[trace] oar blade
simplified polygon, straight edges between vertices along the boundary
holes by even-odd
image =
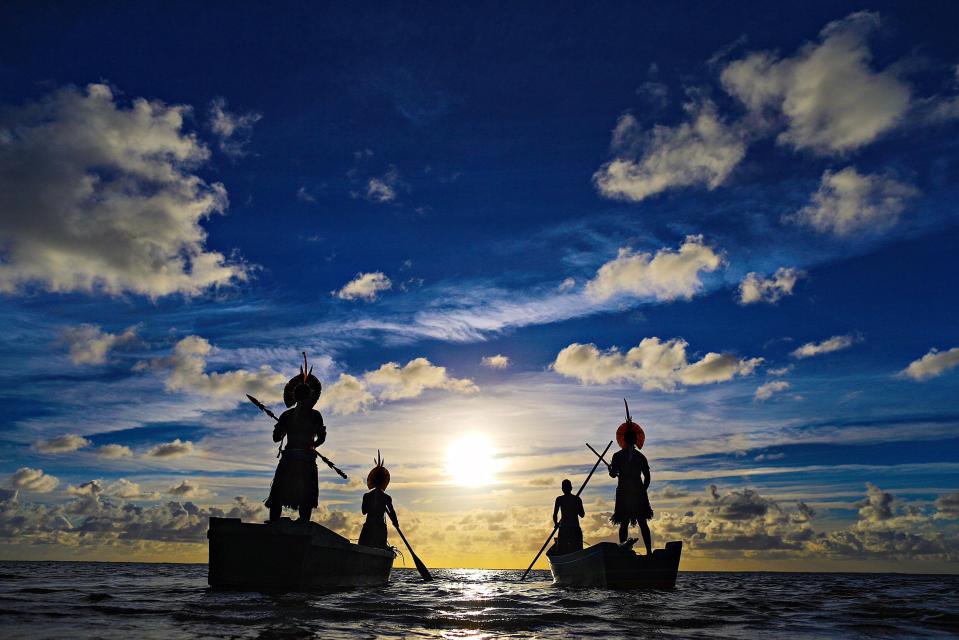
[[[417,569],[420,575],[424,581],[432,581],[433,578],[428,569],[422,561],[411,551],[412,558]]]

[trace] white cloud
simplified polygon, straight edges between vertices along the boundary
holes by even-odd
[[[93,497],[103,492],[102,483],[98,480],[93,480],[77,485],[71,485],[67,487],[67,493],[71,495],[80,496]]]
[[[690,299],[702,289],[701,272],[714,272],[723,262],[722,256],[704,244],[702,236],[689,235],[676,251],[666,248],[660,249],[653,255],[646,253],[635,253],[625,248],[620,249],[617,258],[601,266],[596,275],[586,286],[587,295],[597,300],[606,300],[621,293],[667,301],[679,298]]]
[[[959,366],[959,346],[942,352],[934,348],[920,358],[910,363],[900,374],[918,381],[924,381],[941,375],[949,370]]]
[[[408,186],[401,180],[400,175],[395,167],[391,166],[382,176],[367,178],[364,183],[360,192],[351,192],[351,196],[355,198],[361,198],[376,204],[386,204],[397,200],[399,188],[408,189]],[[349,175],[355,175],[358,170],[352,170]]]
[[[231,158],[237,158],[247,155],[246,147],[249,143],[253,125],[262,118],[261,114],[253,112],[239,114],[227,111],[225,98],[218,98],[212,101],[210,108],[210,128],[219,139],[219,149]]]
[[[493,369],[504,369],[509,367],[511,363],[509,357],[499,354],[491,356],[486,356],[481,359],[481,365]]]
[[[776,270],[772,277],[766,278],[754,272],[749,272],[739,285],[739,302],[744,305],[761,302],[773,304],[786,296],[792,295],[795,285],[799,278],[803,277],[804,273],[798,269],[782,267]]]
[[[375,398],[366,387],[363,381],[352,375],[341,373],[339,379],[334,383],[324,388],[318,404],[319,408],[323,409],[327,408],[341,415],[349,415],[364,410],[374,402]]]
[[[754,396],[754,400],[762,402],[770,399],[774,395],[790,388],[790,382],[781,380],[764,383],[756,389]]]
[[[106,363],[109,352],[115,348],[131,344],[137,341],[137,330],[135,326],[127,328],[123,333],[115,334],[102,331],[100,327],[90,324],[84,324],[68,328],[61,333],[61,340],[68,346],[70,359],[75,364],[89,364],[94,365]]]
[[[52,439],[39,439],[33,446],[34,450],[46,454],[56,454],[73,452],[81,448],[86,447],[92,444],[89,440],[81,436],[74,434],[66,434]]]
[[[227,205],[227,193],[220,183],[209,184],[190,171],[208,159],[209,151],[181,127],[190,108],[137,98],[129,109],[118,106],[108,85],[90,84],[84,93],[72,87],[59,90],[39,102],[5,109],[0,117],[0,237],[4,237],[4,255],[0,267],[0,292],[13,293],[33,284],[53,292],[102,291],[114,295],[129,292],[155,297],[178,293],[192,295],[246,277],[246,267],[206,248],[206,232],[199,222],[215,213],[222,213]]]
[[[820,342],[812,342],[806,343],[793,351],[791,355],[796,358],[807,358],[842,350],[850,347],[860,340],[857,336],[851,335],[837,335]]]
[[[919,194],[918,190],[887,175],[877,174],[859,174],[854,167],[848,167],[838,172],[825,171],[817,191],[812,195],[810,203],[794,214],[786,216],[785,220],[807,225],[822,233],[831,233],[837,236],[848,236],[858,232],[876,232],[885,230],[894,225],[910,200]]]
[[[10,483],[14,488],[39,493],[47,493],[55,489],[59,482],[56,477],[46,474],[42,470],[26,467],[21,467],[14,472],[10,478]]]
[[[624,354],[615,347],[602,352],[595,344],[571,344],[560,351],[552,365],[553,370],[564,376],[576,379],[585,384],[603,384],[621,382],[630,382],[640,384],[644,390],[674,391],[680,385],[701,385],[731,380],[735,377],[749,375],[762,362],[762,358],[741,359],[731,354],[708,353],[698,361],[689,364],[686,352],[687,342],[678,338],[662,341],[657,337],[643,338],[638,346],[632,348]]]
[[[107,444],[97,448],[96,453],[98,456],[110,459],[120,459],[134,456],[132,450],[127,446],[116,444]]]
[[[130,481],[124,478],[120,478],[103,489],[104,495],[112,496],[126,500],[136,499],[147,500],[159,500],[160,494],[154,491],[144,491],[139,484]]]
[[[205,373],[207,358],[213,348],[207,340],[198,336],[189,336],[180,340],[175,346],[173,355],[137,365],[139,369],[149,368],[170,370],[165,382],[166,389],[170,391],[182,391],[217,398],[236,398],[238,403],[248,393],[266,401],[278,398],[283,386],[287,381],[286,377],[267,366],[262,366],[256,371],[241,369],[223,372]]]
[[[479,390],[471,379],[449,377],[445,367],[433,365],[428,359],[420,357],[409,361],[406,365],[400,367],[398,363],[388,362],[376,370],[368,372],[364,376],[367,384],[379,388],[378,397],[382,400],[397,400],[417,397],[429,389],[444,389],[460,393],[472,393]]]
[[[194,444],[190,441],[181,441],[178,437],[171,442],[159,444],[148,450],[145,455],[146,457],[163,458],[173,458],[180,457],[194,453]]]
[[[745,155],[745,143],[740,132],[723,122],[716,113],[715,105],[708,100],[698,104],[684,105],[690,120],[675,127],[657,125],[648,133],[641,132],[635,119],[627,114],[620,118],[613,133],[612,144],[616,157],[600,167],[593,177],[594,183],[601,194],[607,197],[638,202],[648,197],[672,188],[704,185],[710,190],[722,185]]]
[[[560,284],[557,288],[561,293],[567,292],[575,288],[576,284],[576,280],[571,277],[566,277]]]
[[[369,273],[360,273],[352,280],[335,293],[338,298],[346,300],[351,300],[362,299],[368,301],[374,301],[380,292],[392,289],[392,283],[390,279],[381,272],[371,272]]]
[[[215,494],[201,487],[198,483],[188,480],[184,480],[179,483],[168,488],[167,493],[182,498],[207,498]]]
[[[351,414],[366,409],[375,402],[380,402],[409,399],[417,397],[427,390],[440,389],[461,393],[477,393],[478,388],[472,380],[464,378],[456,378],[449,375],[445,367],[433,365],[428,359],[420,357],[409,361],[406,365],[402,366],[394,362],[388,362],[375,370],[366,372],[361,378],[343,373],[335,383],[325,389],[319,403],[320,408],[327,408],[341,415]]]
[[[872,55],[866,39],[880,26],[878,13],[858,12],[826,25],[820,33],[820,42],[806,44],[792,57],[781,58],[771,52],[756,52],[727,65],[720,75],[724,88],[743,103],[757,119],[773,118],[785,127],[776,140],[781,144],[826,154],[848,152],[868,144],[897,125],[909,109],[911,98],[909,85],[899,78],[894,65],[875,72],[871,66]]]
[[[297,199],[303,202],[310,203],[316,203],[316,197],[311,193],[307,190],[305,186],[300,186],[296,194]]]
[[[783,367],[775,368],[770,368],[766,371],[768,375],[773,376],[780,376],[784,375],[788,373],[793,369],[793,365],[788,365]]]

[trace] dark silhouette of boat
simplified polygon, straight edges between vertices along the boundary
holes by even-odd
[[[210,517],[208,530],[209,548],[208,584],[216,588],[281,589],[300,590],[319,588],[378,585],[388,583],[394,558],[393,550],[357,545],[336,533],[316,523],[301,524],[284,518],[276,522],[262,524],[244,523],[238,519]]]
[[[621,544],[603,542],[565,555],[547,555],[555,585],[564,586],[614,588],[619,589],[648,588],[671,589],[675,587],[682,547],[682,541],[668,542],[664,549],[654,549],[652,556],[639,555],[632,550],[633,541]]]

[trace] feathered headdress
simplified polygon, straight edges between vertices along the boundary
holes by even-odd
[[[311,392],[311,398],[310,405],[312,406],[316,404],[322,392],[322,386],[319,380],[312,373],[312,366],[307,367],[308,365],[306,353],[303,351],[303,363],[300,367],[300,371],[298,375],[291,378],[284,388],[283,396],[284,402],[287,407],[291,407],[296,403],[295,394],[295,389],[302,384],[308,386]]]
[[[626,422],[622,423],[617,429],[616,434],[616,438],[617,442],[621,448],[626,448],[625,434],[627,430],[633,431],[636,436],[636,445],[637,449],[642,449],[645,441],[645,432],[641,426],[632,420],[626,400],[624,398],[624,402],[626,409]]]
[[[380,451],[378,449],[377,456],[374,460],[375,467],[369,473],[367,479],[367,485],[369,489],[379,488],[381,490],[385,491],[390,482],[390,474],[384,465],[384,461],[380,455]]]

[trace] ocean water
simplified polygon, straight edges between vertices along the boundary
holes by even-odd
[[[680,573],[676,590],[618,592],[595,589],[564,589],[553,587],[548,572],[533,572],[520,584],[518,571],[434,570],[435,582],[424,584],[414,570],[396,569],[387,587],[304,593],[217,592],[207,588],[205,565],[116,563],[0,562],[0,638],[297,638],[411,637],[434,638],[618,638],[622,637],[685,638],[797,638],[956,637],[959,633],[959,576],[925,576],[877,574]]]

